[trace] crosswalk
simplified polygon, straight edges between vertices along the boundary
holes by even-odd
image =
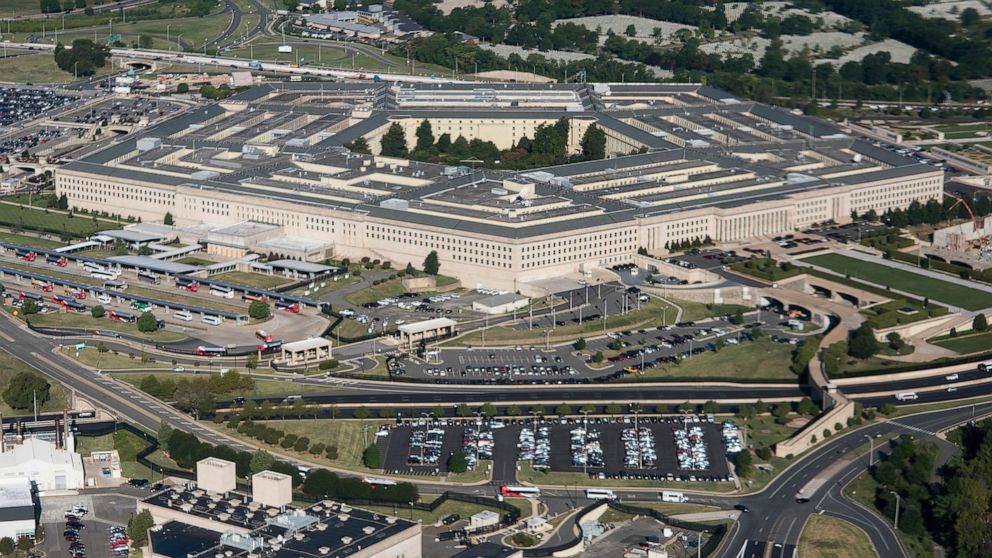
[[[935,432],[930,431],[910,425],[902,423],[897,420],[890,420],[889,423],[899,426],[908,430],[916,432],[930,436],[936,436]]]

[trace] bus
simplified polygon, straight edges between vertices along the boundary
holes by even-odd
[[[192,279],[180,277],[177,277],[175,281],[176,281],[176,286],[181,289],[190,292],[197,292],[199,287],[199,283]]]
[[[29,299],[33,300],[37,302],[43,302],[43,296],[33,293],[24,291],[19,291],[19,299]]]
[[[123,281],[112,280],[108,280],[103,282],[103,287],[109,289],[121,290],[122,291],[127,289],[127,283]]]
[[[988,372],[992,371],[992,361],[987,361],[978,364],[977,369],[982,372]]]
[[[541,493],[540,489],[536,487],[503,485],[500,489],[500,495],[504,497],[516,497],[535,498],[540,497]]]
[[[258,295],[247,293],[242,296],[242,300],[246,302],[253,302],[257,301],[264,302],[268,302],[269,298],[264,295]]]
[[[106,280],[115,280],[119,277],[119,273],[113,271],[101,270],[90,270],[90,277],[95,278]]]
[[[222,356],[226,355],[226,349],[222,347],[204,346],[197,346],[194,352],[197,356]]]
[[[64,308],[78,312],[85,312],[88,307],[72,299],[65,299],[60,303]]]
[[[64,267],[67,265],[68,261],[64,256],[50,254],[46,256],[46,263],[53,264],[59,267]]]
[[[258,350],[261,352],[269,352],[277,350],[281,348],[284,343],[284,340],[276,340],[263,343],[258,346]]]
[[[232,288],[226,286],[216,285],[211,285],[209,289],[209,294],[222,297],[231,299],[234,295],[234,292]]]
[[[210,325],[216,326],[221,324],[223,320],[220,316],[204,314],[201,318],[201,321]]]
[[[612,490],[604,489],[586,489],[586,497],[589,499],[602,499],[613,500],[616,498],[615,494]]]
[[[277,301],[275,304],[275,308],[281,310],[287,311],[293,313],[300,313],[300,304],[295,302]]]
[[[388,479],[371,477],[363,477],[361,482],[374,486],[394,486],[398,484],[396,481]]]
[[[132,310],[143,312],[152,310],[152,304],[142,301],[133,301],[130,306]]]
[[[15,256],[26,261],[32,262],[36,260],[37,254],[32,251],[18,249]]]
[[[84,268],[91,271],[105,271],[106,269],[104,266],[98,263],[87,261],[83,261],[80,265]]]
[[[139,271],[137,274],[138,280],[144,282],[157,285],[161,283],[160,277],[156,274],[151,272],[143,271]]]
[[[255,334],[261,341],[266,343],[270,342],[274,339],[271,334],[264,330],[256,330]]]
[[[32,285],[38,288],[44,292],[51,292],[54,290],[54,286],[50,283],[39,279],[32,280]]]
[[[124,312],[113,310],[107,312],[108,318],[115,321],[119,321],[128,323],[132,323],[136,321],[136,317],[134,315]]]

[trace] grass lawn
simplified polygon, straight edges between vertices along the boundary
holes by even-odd
[[[370,302],[376,301],[386,297],[395,297],[403,294],[408,291],[404,287],[401,279],[389,280],[374,286],[370,285],[369,287],[349,294],[345,296],[345,300],[350,303],[357,306]],[[425,293],[424,296],[429,296]]]
[[[122,476],[129,479],[139,478],[148,480],[157,479],[160,475],[149,468],[137,462],[137,454],[149,445],[146,441],[130,432],[121,430],[114,433],[94,437],[80,436],[76,437],[76,451],[84,457],[88,457],[93,451],[106,451],[117,449],[121,462]]]
[[[352,319],[344,318],[331,332],[331,337],[337,339],[341,337],[348,338],[353,338],[366,335],[368,334],[368,325],[364,324]]]
[[[77,255],[100,259],[104,259],[118,255],[113,249],[97,248],[94,248],[86,250],[80,251]]]
[[[269,61],[273,62],[294,63],[298,60],[301,65],[305,64],[338,67],[344,66],[350,69],[351,65],[351,59],[341,47],[329,45],[319,47],[315,44],[302,45],[298,44],[292,45],[294,51],[287,53],[281,53],[277,51],[282,42],[270,40],[254,41],[250,47],[234,48],[222,54],[226,56],[244,58],[252,57],[263,62]]]
[[[4,390],[11,378],[22,372],[30,372],[42,376],[40,372],[23,361],[0,348],[0,391]],[[39,413],[46,412],[61,412],[66,406],[65,397],[62,386],[58,382],[50,381],[49,400],[39,406]],[[28,415],[33,414],[33,409],[13,409],[0,397],[0,412],[3,416]]]
[[[395,506],[363,506],[363,508],[381,513],[421,522],[425,525],[431,525],[436,523],[446,516],[452,514],[458,514],[462,521],[467,521],[470,516],[485,510],[493,511],[502,514],[499,509],[481,505],[453,500],[447,500],[432,512],[411,509],[410,507],[401,505]],[[505,502],[521,510],[521,519],[530,515],[531,507],[525,499],[506,499]]]
[[[31,208],[0,203],[0,225],[16,227],[41,229],[54,234],[60,234],[64,232],[78,238],[88,237],[101,230],[120,228],[116,223],[100,220],[94,222],[92,218],[80,215],[70,217],[66,214],[41,209]],[[0,67],[0,75],[8,75],[2,72]]]
[[[0,242],[20,244],[43,249],[52,249],[61,247],[64,244],[56,240],[46,239],[40,238],[33,236],[10,233],[4,232],[0,232]]]
[[[296,383],[274,380],[264,380],[255,378],[255,389],[243,396],[262,397],[273,397],[297,394],[329,393],[338,389],[330,386],[301,385]],[[147,374],[133,373],[123,373],[121,374],[114,374],[114,378],[132,385],[137,388]],[[159,379],[170,379],[179,380],[184,378],[189,379],[197,377],[204,377],[204,375],[177,373],[157,374]],[[219,396],[219,399],[228,399],[242,394],[231,393]],[[247,370],[232,368],[243,375],[247,375]]]
[[[692,301],[677,299],[672,299],[673,303],[679,306],[683,309],[682,321],[697,321],[718,316],[733,315],[739,309],[744,312],[753,311],[754,307],[732,304],[706,304]]]
[[[103,370],[112,370],[142,368],[167,368],[171,365],[152,360],[142,363],[140,353],[136,353],[134,358],[125,353],[115,354],[111,351],[100,353],[93,345],[78,351],[71,347],[66,347],[62,349],[63,354],[76,359],[84,365]]]
[[[805,558],[869,558],[878,554],[866,533],[861,529],[846,521],[825,515],[811,515],[802,533],[798,548],[799,555]]]
[[[370,369],[364,369],[360,368],[354,371],[353,373],[369,379],[384,380],[389,380],[389,375],[385,357],[375,356],[376,365]],[[368,367],[368,359],[363,359],[363,363]]]
[[[992,293],[971,288],[907,271],[898,270],[886,265],[864,261],[838,254],[824,254],[803,259],[802,261],[828,269],[841,274],[849,274],[853,278],[859,279],[886,286],[921,297],[925,297],[970,310],[976,310],[992,306]]]
[[[776,443],[791,437],[798,429],[787,425],[782,425],[775,422],[775,417],[768,415],[761,415],[745,422],[741,420],[736,421],[740,427],[747,426],[747,442],[749,447],[757,448],[768,447]]]
[[[236,271],[232,271],[210,276],[210,279],[248,286],[258,288],[269,289],[292,282],[282,275],[269,275],[260,273]]]
[[[745,341],[737,345],[728,345],[716,352],[706,352],[680,361],[676,364],[647,369],[644,374],[627,377],[635,381],[645,381],[671,377],[687,378],[755,378],[794,381],[797,377],[789,368],[793,346],[772,341],[765,336],[753,342]]]
[[[633,310],[624,315],[611,313],[607,320],[606,330],[645,328],[655,327],[662,324],[663,308],[667,308],[664,317],[667,323],[675,323],[676,309],[670,304],[652,296],[650,301],[642,306],[640,310]],[[524,344],[539,344],[543,339],[543,330],[528,331],[497,326],[487,329],[485,336],[486,344],[493,345]],[[602,318],[581,324],[568,323],[569,325],[556,328],[551,335],[551,340],[574,339],[585,334],[601,334],[603,330]],[[453,340],[445,344],[459,346],[482,346],[482,332],[474,332]]]
[[[683,503],[655,502],[650,502],[628,501],[627,504],[633,506],[650,509],[666,515],[675,515],[706,512],[718,510],[718,507],[699,504]],[[600,522],[605,523],[617,523],[633,519],[633,515],[622,512],[609,508],[603,514],[600,518]]]
[[[66,83],[73,80],[73,73],[62,71],[55,62],[54,57],[50,54],[28,54],[0,59],[0,81],[10,83],[20,83],[45,84]],[[36,8],[39,3],[35,2]]]
[[[46,314],[37,314],[30,316],[31,323],[38,326],[79,328],[86,329],[98,329],[115,331],[162,342],[168,342],[184,340],[187,336],[179,332],[164,330],[146,333],[138,331],[136,324],[132,324],[111,320],[107,318],[94,318],[88,314],[51,312]]]
[[[662,489],[668,488],[685,489],[695,489],[713,492],[729,492],[735,489],[733,482],[696,482],[692,483],[677,481],[593,479],[580,472],[543,472],[534,470],[528,461],[519,461],[518,481],[544,486],[582,486],[605,487],[653,488]]]
[[[188,256],[174,261],[181,264],[200,266],[210,265],[217,262],[208,260],[193,256]]]
[[[308,295],[314,298],[318,298],[325,294],[360,282],[363,278],[350,275],[346,278],[342,275],[333,278],[323,279],[324,284],[323,288],[319,286]],[[307,289],[306,285],[292,291],[293,294],[302,295]]]
[[[34,0],[5,0],[2,9],[0,9],[0,16],[5,17],[36,14],[40,14],[40,5],[38,1]]]
[[[992,332],[986,332],[967,335],[960,335],[957,337],[938,340],[930,340],[931,343],[950,350],[963,354],[987,351],[992,349]]]

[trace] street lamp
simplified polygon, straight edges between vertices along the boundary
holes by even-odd
[[[171,42],[170,37],[170,32],[171,24],[167,24],[167,43],[170,42]]]
[[[898,530],[899,513],[900,507],[901,498],[898,493],[894,491],[890,491],[890,494],[893,494],[897,500],[895,514],[894,523],[894,527],[897,532]]]
[[[866,438],[870,441],[869,464],[870,467],[874,465],[874,459],[873,438],[869,435],[866,434],[862,436]]]

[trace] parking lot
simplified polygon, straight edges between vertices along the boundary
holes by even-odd
[[[87,107],[65,112],[57,117],[56,121],[84,124],[90,124],[102,122],[124,124],[136,124],[143,120],[150,121],[170,115],[180,110],[181,105],[167,101],[151,100],[129,100],[107,99]]]
[[[733,437],[737,434],[704,417],[645,417],[638,420],[631,416],[582,419],[511,419],[500,421],[474,420],[433,422],[425,420],[419,425],[403,425],[388,429],[388,434],[380,438],[385,473],[394,474],[436,476],[447,474],[446,461],[452,453],[463,450],[472,462],[478,446],[480,461],[492,457],[495,471],[513,471],[517,460],[530,461],[536,470],[586,473],[592,478],[702,481],[727,480],[729,473],[726,457],[728,447],[735,448]],[[479,432],[484,433],[482,445],[478,445]],[[474,435],[466,437],[466,428]]]
[[[2,88],[0,92],[0,126],[7,126],[19,122],[27,122],[40,116],[46,112],[60,107],[76,100],[76,97],[62,95],[46,89],[20,88]]]
[[[78,542],[84,550],[86,558],[121,558],[122,554],[115,554],[111,547],[111,527],[124,527],[136,511],[136,498],[114,494],[100,494],[98,495],[84,495],[43,497],[41,501],[42,514],[41,519],[46,534],[44,542],[37,547],[49,558],[73,558],[72,540],[66,539],[67,523],[65,512],[79,505],[87,509],[85,514],[77,518],[82,526],[78,529]]]

